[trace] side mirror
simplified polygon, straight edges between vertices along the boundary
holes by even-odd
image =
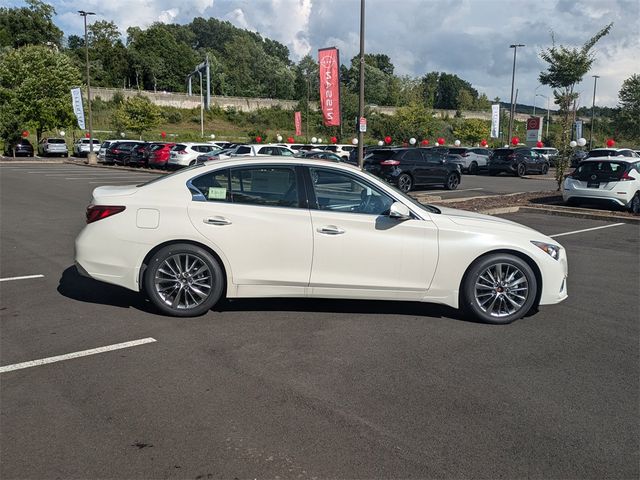
[[[401,202],[395,202],[391,205],[389,213],[389,217],[398,220],[407,220],[411,218],[411,214],[409,208]]]

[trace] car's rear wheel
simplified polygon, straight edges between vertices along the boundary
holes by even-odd
[[[478,172],[478,166],[477,162],[473,161],[470,165],[468,169],[468,173],[472,175],[476,175]]]
[[[541,175],[546,175],[548,173],[549,169],[549,165],[546,163],[542,165],[541,171]]]
[[[526,167],[524,163],[519,163],[516,170],[517,176],[522,177],[526,175]]]
[[[209,252],[202,248],[191,244],[174,244],[163,248],[156,253],[150,260],[144,275],[143,285],[147,296],[158,310],[167,315],[182,317],[191,317],[204,314],[216,304],[223,294],[224,278],[222,269],[217,260]]]
[[[508,324],[522,317],[530,310],[534,303],[537,295],[537,281],[534,273],[530,266],[523,260],[513,255],[501,253],[488,255],[477,260],[470,268],[465,276],[461,291],[461,307],[465,312],[486,323],[499,324]]]
[[[445,182],[445,188],[448,190],[456,190],[460,182],[460,180],[459,176],[455,173],[450,173],[447,178]]]
[[[640,215],[640,192],[636,192],[629,205],[629,211],[635,215]]]
[[[413,185],[413,181],[412,177],[408,174],[404,173],[398,177],[397,184],[398,188],[405,193],[410,191],[412,189]]]

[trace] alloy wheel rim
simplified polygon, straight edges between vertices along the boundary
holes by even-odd
[[[499,263],[491,265],[482,271],[477,278],[474,289],[475,300],[480,309],[485,313],[497,318],[506,317],[516,313],[523,307],[529,296],[529,285],[525,274],[514,265],[506,263]]]
[[[453,175],[449,177],[449,180],[448,185],[450,189],[454,189],[458,184],[458,180],[456,175]]]
[[[164,260],[157,270],[154,279],[154,284],[157,294],[165,304],[175,309],[185,310],[197,307],[207,300],[212,290],[213,284],[213,278],[209,266],[197,255],[182,253],[173,255]]]
[[[404,175],[399,178],[399,186],[402,191],[407,191],[410,189],[411,183],[410,177]]]

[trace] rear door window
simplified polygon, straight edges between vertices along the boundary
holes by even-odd
[[[268,206],[273,207],[287,207],[294,208],[299,206],[297,176],[294,167],[260,167],[256,168],[247,168],[231,169],[231,198],[233,203]]]

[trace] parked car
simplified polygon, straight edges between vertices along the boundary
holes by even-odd
[[[211,141],[207,143],[210,143],[217,146],[221,149],[227,149],[234,145],[232,142],[222,141]]]
[[[364,159],[364,169],[394,185],[404,192],[408,192],[420,185],[432,185],[436,184],[443,185],[448,190],[455,190],[460,183],[461,173],[458,155],[435,153],[431,149],[395,147],[371,150]]]
[[[102,143],[99,150],[98,157],[98,163],[106,163],[106,151],[108,147],[109,147],[111,143],[120,141],[123,139],[117,139],[115,140],[107,140]]]
[[[557,158],[559,153],[558,149],[550,147],[533,147],[532,150],[542,155],[546,159],[550,166],[554,166],[555,168]]]
[[[80,138],[74,143],[73,150],[73,154],[78,157],[87,156],[90,151],[90,138]],[[94,152],[98,153],[101,147],[101,143],[99,139],[93,137],[91,146],[93,151]]]
[[[589,151],[586,158],[603,157],[611,156],[612,157],[624,156],[625,157],[637,157],[637,154],[632,149],[624,148],[597,148]]]
[[[459,162],[461,166],[461,171],[471,174],[478,174],[480,170],[486,170],[491,152],[488,148],[476,147],[435,147],[431,148],[432,153],[460,155],[461,158]]]
[[[346,144],[333,144],[329,145],[323,146],[318,147],[322,150],[332,152],[336,154],[342,158],[342,161],[347,161],[351,152],[355,149],[357,150],[357,146]]]
[[[588,153],[584,150],[576,150],[571,154],[570,159],[570,166],[573,168],[577,167],[579,163],[587,157]]]
[[[172,142],[160,143],[162,142],[152,143],[152,146],[148,148],[147,166],[150,168],[166,168],[167,163],[170,157],[170,151],[176,144]]]
[[[140,145],[144,145],[145,142],[130,140],[119,141],[111,142],[106,150],[105,159],[105,164],[110,164],[125,165],[134,147]]]
[[[640,214],[640,159],[635,157],[594,157],[586,159],[579,164],[575,171],[566,177],[562,185],[563,200],[569,204],[594,203],[627,208],[635,214]]]
[[[201,143],[190,142],[186,143],[177,143],[171,150],[169,159],[166,165],[169,168],[180,168],[196,164],[196,158],[201,154],[213,151],[221,150],[218,146],[208,143]]]
[[[514,148],[503,148],[495,149],[489,160],[488,169],[490,175],[496,175],[501,172],[507,172],[521,177],[532,172],[538,173],[543,175],[547,173],[549,169],[549,163],[543,156],[528,147],[518,147]]]
[[[231,154],[231,156],[237,156],[241,155],[246,156],[258,156],[269,155],[293,157],[295,152],[287,147],[273,144],[249,144],[238,146]]]
[[[154,308],[167,315],[187,317],[205,314],[222,298],[255,297],[289,297],[348,298],[366,300],[399,300],[438,303],[461,309],[465,315],[490,323],[504,324],[517,320],[539,305],[557,304],[567,298],[567,254],[557,241],[529,228],[497,217],[421,204],[383,181],[344,163],[277,157],[238,157],[183,170],[137,186],[106,186],[95,189],[86,213],[87,223],[75,241],[75,262],[80,274],[146,294]],[[380,252],[393,252],[382,260]]]
[[[65,157],[68,157],[68,149],[65,140],[61,138],[42,138],[38,145],[38,153],[42,156],[49,156],[53,155]]]
[[[317,151],[313,150],[311,151],[304,151],[296,153],[295,156],[299,158],[311,158],[327,160],[335,162],[341,162],[345,160],[340,156],[330,151]]]
[[[128,156],[124,158],[124,165],[134,167],[145,167],[147,158],[145,158],[146,152],[151,144],[147,142],[142,142],[138,144],[133,146]]]
[[[199,155],[196,159],[196,164],[201,164],[205,162],[218,160],[223,159],[231,158],[232,155],[235,151],[237,147],[232,147],[234,148],[229,148],[220,150],[216,150]]]
[[[21,138],[16,141],[12,143],[8,142],[5,145],[5,152],[4,152],[6,156],[22,156],[33,157],[34,153],[34,149],[32,145],[27,138]]]

